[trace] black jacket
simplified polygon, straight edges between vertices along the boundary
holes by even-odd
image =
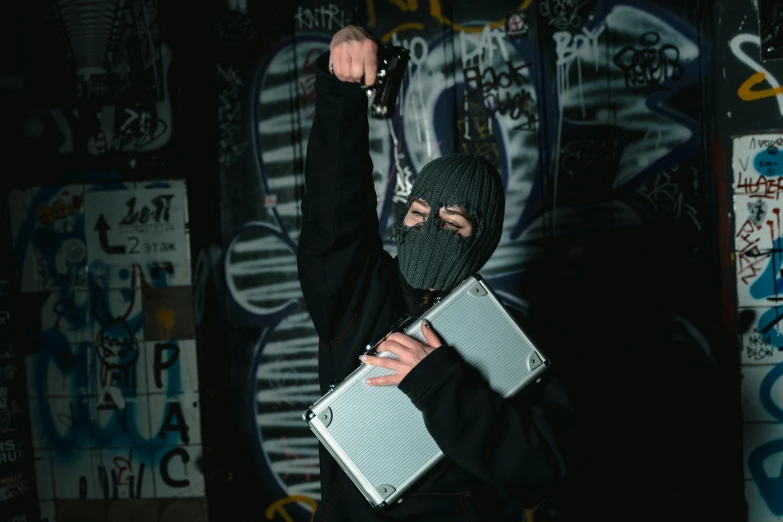
[[[510,401],[495,394],[486,383],[446,346],[425,357],[398,386],[423,413],[427,426],[446,458],[407,495],[403,503],[379,512],[372,508],[322,446],[320,452],[322,496],[315,520],[331,521],[418,520],[435,521],[520,519],[521,509],[534,507],[564,476],[567,465],[562,443],[571,421],[570,402],[551,369],[539,384],[528,388]],[[384,250],[379,231],[368,138],[367,97],[357,84],[343,83],[327,72],[328,52],[318,59],[316,86],[316,113],[309,139],[306,162],[306,192],[302,201],[303,222],[298,251],[298,268],[305,301],[319,338],[319,383],[323,394],[332,382],[342,380],[359,365],[358,357],[367,343],[387,332],[389,327],[407,312],[395,260]]]

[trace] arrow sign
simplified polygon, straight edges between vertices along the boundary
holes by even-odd
[[[127,251],[124,245],[112,246],[108,245],[108,238],[107,231],[111,228],[108,223],[103,214],[100,215],[93,230],[98,232],[101,249],[108,254],[123,254]]]

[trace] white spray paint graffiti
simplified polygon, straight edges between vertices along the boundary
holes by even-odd
[[[561,32],[554,34],[558,64],[558,89],[561,118],[579,125],[614,125],[628,133],[642,133],[644,138],[628,143],[622,151],[614,184],[615,188],[621,187],[634,179],[642,170],[670,153],[672,149],[692,138],[692,131],[680,123],[650,110],[646,97],[637,90],[628,88],[628,75],[645,67],[643,57],[628,66],[634,68],[629,72],[620,66],[624,62],[607,58],[652,51],[671,62],[671,73],[656,86],[666,80],[676,80],[680,65],[694,61],[699,58],[699,49],[696,44],[657,16],[632,6],[616,5],[607,15],[604,21],[594,29],[583,28],[583,34],[573,37],[568,33]],[[669,49],[676,49],[677,64],[666,54]],[[605,36],[608,30],[612,34],[611,43]],[[611,101],[606,98],[607,88],[611,93]],[[595,74],[588,74],[586,67],[590,67]],[[610,111],[609,100],[614,108]]]
[[[743,45],[750,44],[760,47],[760,39],[758,35],[746,34],[738,34],[729,42],[730,48],[734,56],[757,73],[763,73],[766,81],[774,91],[779,93],[775,95],[781,115],[783,115],[783,93],[780,84],[771,73],[752,58],[743,50]]]
[[[330,31],[337,30],[345,26],[345,14],[339,6],[332,4],[318,6],[312,9],[300,6],[297,7],[297,11],[294,15],[297,29],[320,29]]]
[[[436,106],[443,96],[453,95],[454,90],[464,86],[460,68],[479,67],[479,75],[489,77],[511,69],[524,85],[512,82],[495,87],[486,82],[484,86],[495,99],[503,99],[523,91],[529,92],[535,104],[536,96],[525,62],[516,49],[503,37],[501,31],[487,27],[478,34],[455,33],[453,37],[460,40],[456,57],[451,39],[445,38],[430,44],[414,37],[410,40],[397,40],[397,44],[408,45],[412,48],[408,87],[401,108],[405,115],[403,122],[406,151],[413,172],[417,172],[432,159],[441,155],[440,144],[436,142],[435,121],[445,115],[436,115]],[[504,237],[508,238],[511,229],[523,211],[532,187],[537,168],[539,150],[537,133],[512,130],[518,123],[510,112],[496,111],[493,116],[497,123],[492,132],[499,132],[494,141],[504,152],[505,163],[499,167],[509,173],[506,195],[506,213]],[[518,264],[520,244],[504,239],[484,270],[490,275]],[[457,78],[449,72],[457,70]]]

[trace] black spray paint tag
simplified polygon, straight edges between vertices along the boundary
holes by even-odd
[[[775,60],[783,58],[783,0],[758,0],[758,9],[760,36],[760,54],[763,61]]]
[[[528,35],[529,29],[526,19],[525,13],[521,11],[516,11],[512,12],[509,12],[507,16],[505,25],[506,37],[510,39],[519,39]]]

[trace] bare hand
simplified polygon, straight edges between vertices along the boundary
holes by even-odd
[[[367,31],[357,26],[348,26],[335,33],[330,44],[330,71],[343,82],[361,83],[363,77],[365,85],[370,86],[374,84],[376,79],[378,46]]]
[[[359,358],[368,365],[386,368],[396,372],[390,375],[372,378],[365,381],[368,385],[396,385],[425,357],[434,350],[442,346],[442,342],[426,321],[422,321],[421,331],[427,342],[426,344],[399,332],[391,333],[378,347],[377,352],[390,352],[398,356],[399,360],[390,358],[364,355]]]

